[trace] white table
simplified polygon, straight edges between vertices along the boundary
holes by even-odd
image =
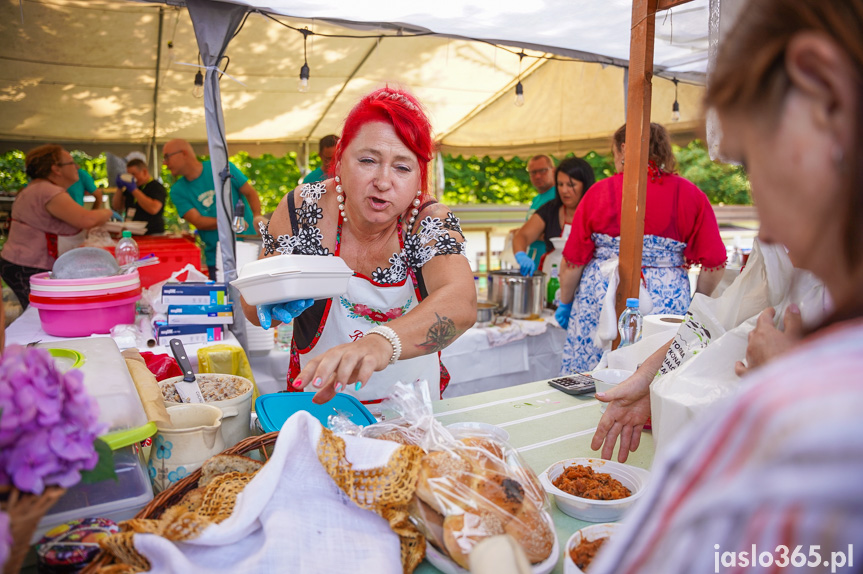
[[[533,381],[554,378],[559,372],[566,332],[558,326],[552,317],[544,317],[546,329],[540,334],[532,335],[497,346],[492,346],[489,341],[488,328],[472,327],[442,352],[442,360],[451,377],[450,385],[444,393],[445,399],[508,387]]]

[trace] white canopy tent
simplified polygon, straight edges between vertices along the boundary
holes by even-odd
[[[215,182],[226,164],[228,141],[248,149],[291,149],[337,131],[341,120],[358,96],[385,82],[409,87],[427,105],[442,149],[453,152],[510,154],[538,151],[584,151],[585,142],[598,143],[625,119],[626,74],[608,65],[625,67],[630,48],[633,0],[584,0],[576,5],[565,0],[547,0],[543,3],[463,1],[446,0],[427,6],[414,2],[315,3],[277,0],[269,2],[186,0],[195,34],[191,35],[185,11],[154,1],[151,5],[113,0],[5,0],[0,20],[6,42],[0,49],[3,71],[0,80],[0,139],[6,147],[53,141],[70,145],[91,142],[117,152],[121,146],[148,146],[156,159],[158,143],[180,136],[194,143],[208,142]],[[693,0],[656,23],[651,70],[672,79],[703,80],[707,65],[710,14],[718,15],[719,0]],[[672,126],[672,132],[692,131],[698,124],[698,88],[661,82],[650,101],[656,118],[669,112],[674,97],[681,101],[682,122]],[[231,189],[223,179],[217,199],[225,280],[236,278],[230,217],[224,206]],[[206,68],[204,108],[187,94],[196,66]],[[304,58],[311,66],[315,89],[303,94],[291,89]],[[521,80],[529,105],[507,108],[506,98]],[[304,57],[304,41],[313,44]],[[246,343],[241,322],[238,337]]]
[[[221,86],[227,140],[234,150],[245,149],[251,153],[298,151],[329,133],[338,133],[342,119],[361,94],[388,82],[414,91],[427,107],[444,154],[526,156],[538,152],[566,153],[608,149],[609,135],[625,120],[625,66],[629,48],[630,4],[629,0],[548,0],[544,3],[502,2],[339,2],[326,3],[298,2],[243,2],[285,23],[252,13],[225,52],[231,60]],[[6,40],[0,48],[0,149],[25,148],[46,141],[56,141],[92,152],[108,150],[119,154],[181,137],[201,146],[207,141],[202,101],[191,96],[199,51],[189,11],[172,3],[146,3],[121,0],[1,0],[0,30]],[[657,25],[655,70],[664,77],[701,82],[707,65],[707,0],[699,0],[671,11]],[[656,80],[653,114],[683,140],[691,138],[699,128],[701,86],[679,83],[680,122],[670,123],[674,86],[670,81]],[[310,91],[299,94],[296,81],[303,62],[303,35],[285,25],[314,32],[308,39],[308,62],[311,70]],[[526,102],[522,108],[512,105],[520,66]]]

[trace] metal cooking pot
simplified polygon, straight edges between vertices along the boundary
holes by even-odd
[[[489,280],[489,300],[500,307],[499,313],[518,319],[534,318],[539,316],[545,304],[545,273],[537,272],[533,277],[523,277],[518,270],[501,270],[490,272],[488,276]]]
[[[498,305],[489,301],[479,300],[477,303],[477,317],[476,326],[481,327],[485,327],[490,325],[494,322],[495,316],[498,311]]]

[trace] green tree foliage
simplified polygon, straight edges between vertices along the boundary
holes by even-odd
[[[446,185],[443,200],[448,205],[471,204],[528,204],[535,193],[530,183],[526,168],[527,161],[516,157],[512,159],[444,156]],[[703,143],[697,140],[682,148],[675,147],[679,174],[692,181],[705,192],[713,204],[751,204],[749,181],[743,168],[711,161]],[[263,213],[272,213],[285,194],[296,187],[300,175],[295,152],[279,156],[267,154],[254,158],[244,151],[229,158],[248,178],[260,195]],[[24,152],[12,151],[0,155],[0,193],[13,194],[26,185],[27,181],[24,171]],[[88,170],[100,187],[108,187],[104,154],[95,157],[73,150],[72,155],[81,167]],[[594,170],[598,181],[614,174],[612,155],[590,152],[584,157]],[[178,231],[188,227],[180,219],[170,199],[164,213],[167,230]],[[175,180],[163,165],[159,167],[162,180],[169,190]],[[310,160],[311,168],[317,167],[321,160],[314,154]]]
[[[711,203],[715,205],[724,204],[752,204],[750,183],[743,167],[712,161],[704,143],[699,140],[694,140],[682,148],[675,146],[674,151],[678,164],[677,168],[679,175],[693,182],[706,193]]]
[[[13,150],[0,155],[0,192],[4,195],[13,195],[27,184],[27,179],[25,171],[25,153],[19,150]]]
[[[531,186],[526,169],[527,162],[518,158],[507,160],[486,156],[482,158],[473,157],[469,158],[446,156],[444,160],[445,190],[442,200],[447,205],[492,203],[507,204],[518,204],[529,203],[535,192]]]

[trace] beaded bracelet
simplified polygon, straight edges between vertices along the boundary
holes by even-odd
[[[394,350],[388,364],[391,365],[398,361],[402,351],[400,340],[396,332],[388,326],[380,325],[373,328],[366,333],[366,335],[372,334],[376,334],[381,336],[388,340]]]

